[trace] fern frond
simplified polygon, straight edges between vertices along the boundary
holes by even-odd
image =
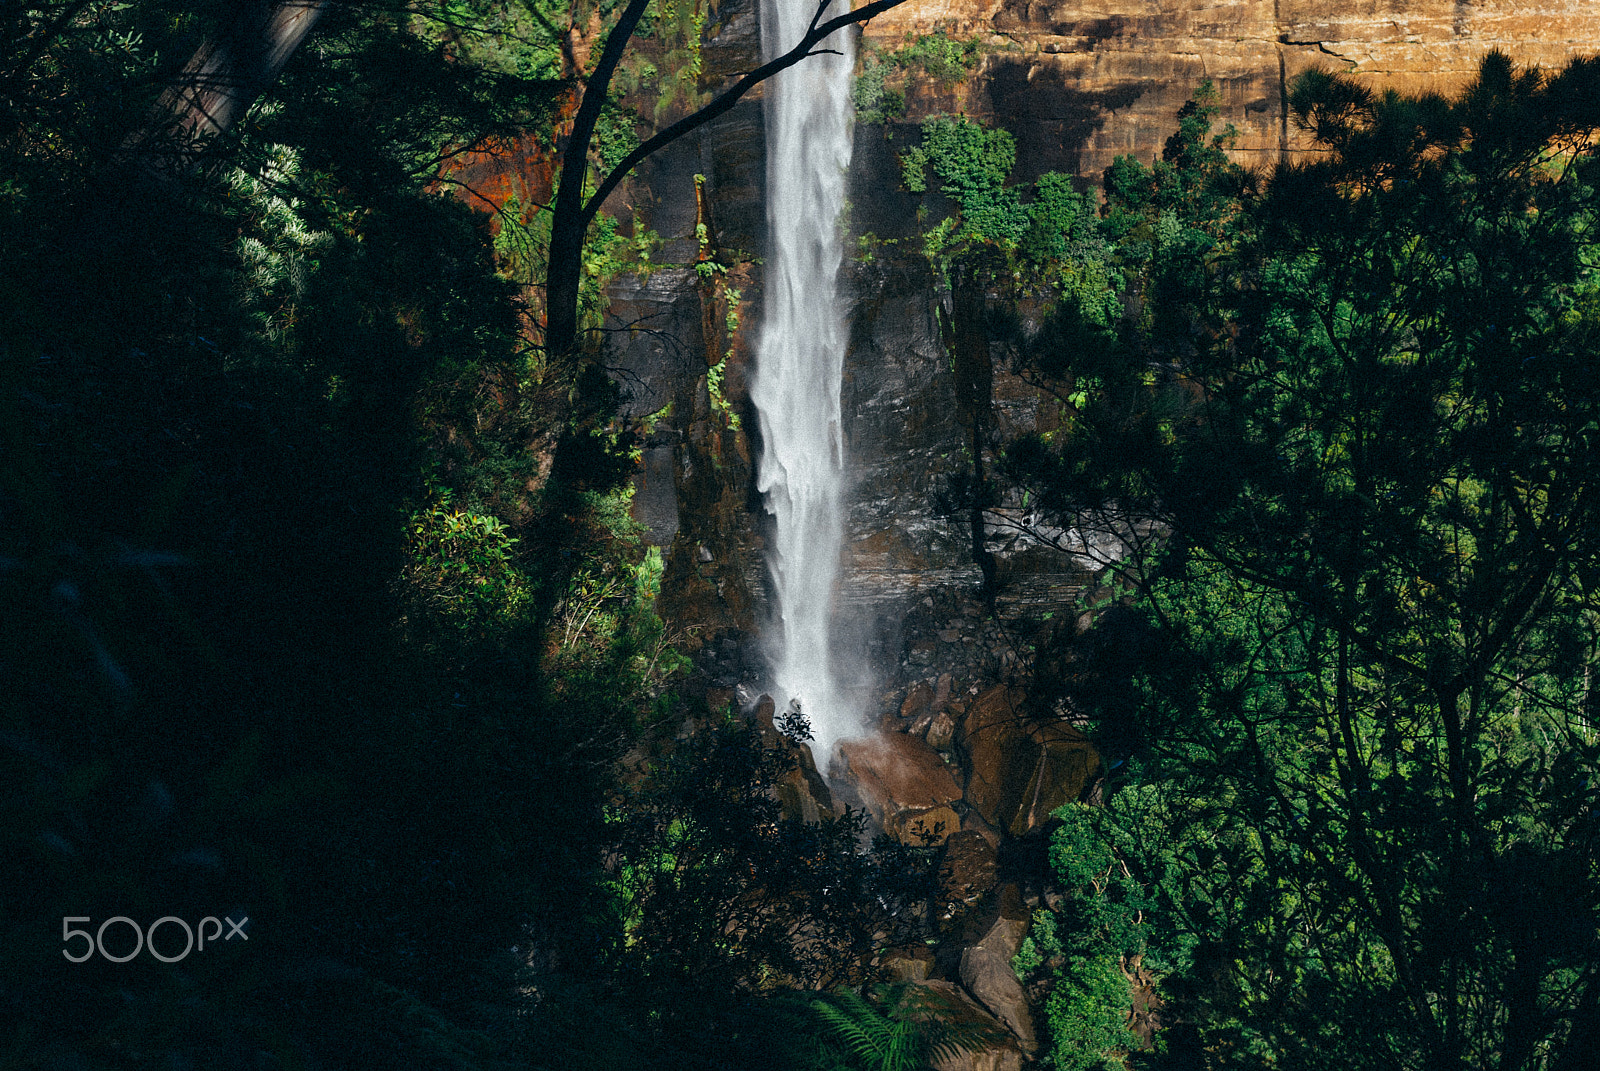
[[[913,1071],[921,1062],[923,1046],[919,1025],[907,1020],[894,1020],[872,1008],[861,996],[847,989],[833,995],[832,1001],[819,999],[812,1006],[868,1071]]]

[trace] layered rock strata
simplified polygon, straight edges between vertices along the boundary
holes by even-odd
[[[1349,73],[1380,91],[1447,91],[1469,80],[1485,52],[1499,48],[1520,63],[1554,67],[1600,48],[1600,7],[1586,0],[912,0],[871,21],[866,40],[883,48],[897,48],[907,38],[941,30],[960,36],[977,35],[991,47],[980,69],[959,87],[912,86],[910,120],[935,112],[960,112],[1005,126],[1017,139],[1022,177],[1053,169],[1095,177],[1121,153],[1149,162],[1172,132],[1174,114],[1202,79],[1211,79],[1222,95],[1223,119],[1238,127],[1238,160],[1257,167],[1309,149],[1309,140],[1286,118],[1286,87],[1293,76],[1314,65]]]

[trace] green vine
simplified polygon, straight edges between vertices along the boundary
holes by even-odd
[[[734,339],[741,322],[739,308],[742,297],[741,290],[728,286],[723,292],[727,302],[727,310],[725,314],[725,325],[727,336],[727,348],[721,360],[708,370],[707,378],[708,392],[712,408],[723,415],[731,429],[738,431],[742,428],[740,417],[733,409],[723,391],[723,381],[727,363],[733,357]]]

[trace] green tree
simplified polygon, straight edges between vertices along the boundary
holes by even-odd
[[[1137,609],[1104,615],[1064,682],[1071,700],[1097,714],[1104,739],[1124,741],[1132,783],[1168,784],[1171,837],[1196,840],[1180,871],[1193,896],[1182,923],[1200,944],[1188,976],[1174,979],[1212,1061],[1225,1066],[1574,1068],[1589,1058],[1600,1012],[1600,856],[1589,811],[1600,754],[1590,684],[1600,645],[1592,593],[1600,571],[1594,440],[1600,421],[1592,363],[1599,338],[1594,136],[1600,125],[1600,63],[1577,60],[1559,72],[1520,71],[1496,53],[1457,97],[1378,97],[1341,75],[1304,75],[1289,98],[1296,119],[1328,152],[1319,162],[1279,167],[1247,210],[1248,239],[1208,268],[1207,319],[1191,325],[1190,351],[1161,382],[1133,361],[1096,368],[1116,376],[1064,449],[1032,445],[1014,453],[1015,472],[1089,518],[1150,517],[1170,534],[1160,553],[1134,555],[1119,570],[1141,597]]]
[[[450,153],[547,122],[555,96],[548,79],[461,61],[462,5],[334,4],[256,104],[209,138],[199,165],[145,170],[130,159],[187,59],[226,31],[236,6],[97,3],[19,7],[2,26],[6,169],[0,177],[0,518],[1,653],[11,684],[0,703],[4,1056],[20,1066],[256,1062],[263,1051],[284,1066],[503,1066],[519,1041],[514,960],[565,950],[560,926],[597,895],[610,767],[660,696],[658,631],[614,490],[627,462],[602,373],[557,382],[523,336],[527,309],[496,267],[484,217],[434,183]],[[250,943],[170,967],[152,959],[75,965],[61,958],[62,916],[196,919],[237,909],[254,920]],[[543,38],[519,46],[536,76],[554,44]]]
[[[714,1031],[698,998],[787,984],[813,990],[856,981],[860,955],[916,931],[915,906],[929,894],[929,853],[880,839],[869,854],[858,851],[866,816],[854,811],[809,823],[783,813],[776,789],[785,780],[803,780],[803,768],[794,745],[752,723],[730,720],[678,743],[615,812],[614,885],[622,918],[615,954],[644,989],[671,993],[671,999],[652,999],[654,1006],[681,1008],[694,1028]]]
[[[1127,1025],[1132,1005],[1132,984],[1124,969],[1139,964],[1148,950],[1146,914],[1157,906],[1108,839],[1092,808],[1072,803],[1055,814],[1060,823],[1052,833],[1049,857],[1054,877],[1071,897],[1055,910],[1040,910],[1012,965],[1021,979],[1042,978],[1051,989],[1044,1005],[1053,1065],[1063,1071],[1079,1071],[1120,1066],[1121,1058],[1138,1045]]]

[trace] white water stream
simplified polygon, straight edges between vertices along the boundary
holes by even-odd
[[[848,30],[835,34],[824,46],[841,54],[810,56],[766,83],[767,195],[769,229],[764,320],[749,394],[759,414],[763,448],[758,467],[758,487],[777,523],[770,561],[779,626],[773,650],[774,696],[780,709],[797,697],[812,726],[817,762],[824,767],[836,741],[860,733],[860,718],[840,687],[831,649],[833,602],[842,542],[844,463],[840,394],[846,332],[835,288],[843,250],[839,224],[851,151],[853,41]],[[794,46],[807,29],[816,10],[813,0],[763,0],[761,18],[763,53],[769,59]],[[841,0],[835,0],[830,16],[846,9]]]

